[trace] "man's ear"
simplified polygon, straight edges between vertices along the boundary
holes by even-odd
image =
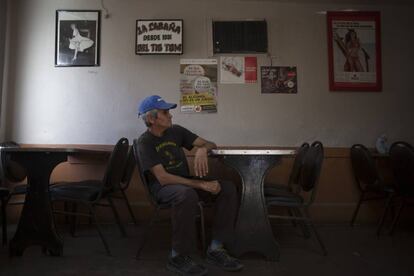
[[[147,119],[150,124],[154,124],[156,119],[153,113],[151,112],[150,112],[147,117]]]

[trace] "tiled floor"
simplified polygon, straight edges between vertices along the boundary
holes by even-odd
[[[289,275],[376,275],[414,275],[414,231],[413,227],[399,228],[393,237],[385,235],[378,240],[375,235],[375,228],[371,226],[358,226],[351,228],[345,225],[339,226],[319,226],[318,228],[328,250],[328,256],[322,256],[318,245],[313,238],[306,240],[300,235],[298,229],[287,225],[275,227],[281,248],[281,257],[279,262],[268,262],[258,255],[251,254],[241,257],[246,268],[240,273],[225,273],[214,267],[207,265],[210,275],[278,275],[282,276]],[[166,259],[170,249],[169,245],[170,239],[168,226],[158,225],[154,228],[143,251],[142,260],[136,260],[135,255],[142,231],[141,227],[128,225],[128,238],[121,238],[118,229],[112,225],[104,226],[104,233],[107,237],[114,257],[108,257],[98,235],[93,227],[85,225],[79,227],[76,239],[71,237],[64,228],[59,228],[63,232],[65,244],[63,257],[43,256],[39,247],[30,247],[24,253],[23,257],[8,258],[7,247],[0,248],[0,275],[150,275],[171,275],[165,268]],[[13,234],[13,225],[8,231]],[[201,262],[203,257],[195,257]]]

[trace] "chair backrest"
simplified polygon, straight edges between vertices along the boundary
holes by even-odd
[[[134,139],[133,144],[133,150],[137,167],[141,181],[143,185],[146,195],[151,204],[156,208],[158,207],[158,203],[156,199],[151,192],[150,186],[147,175],[146,174],[143,170],[142,167],[141,156],[140,158],[138,139]]]
[[[350,152],[351,162],[353,170],[354,175],[359,187],[362,191],[377,189],[380,184],[380,175],[374,160],[371,154],[368,149],[364,146],[360,144],[354,144],[351,148]]]
[[[297,184],[299,183],[299,180],[300,172],[303,162],[304,157],[310,146],[309,143],[306,142],[301,145],[297,151],[291,172],[289,178],[289,180],[288,185]]]
[[[0,178],[2,182],[6,179],[12,182],[20,182],[24,180],[26,178],[27,174],[24,168],[21,166],[16,162],[12,161],[9,157],[5,155],[1,149],[4,148],[19,148],[20,146],[19,144],[13,141],[6,141],[8,142],[4,142],[0,143]]]
[[[128,152],[127,159],[125,167],[121,181],[120,188],[121,190],[125,190],[128,188],[131,181],[132,175],[134,171],[136,164],[134,156],[133,147],[130,147]]]
[[[389,151],[391,164],[394,176],[398,191],[403,195],[409,194],[412,195],[414,194],[414,149],[409,143],[399,141],[392,144]]]
[[[100,197],[104,196],[109,193],[119,188],[120,183],[123,176],[124,169],[126,164],[127,155],[129,147],[128,140],[127,138],[121,138],[114,147],[109,160],[104,176],[103,181],[103,185]]]
[[[312,191],[310,200],[310,204],[315,199],[316,189],[321,170],[322,165],[324,157],[324,152],[322,143],[316,140],[310,147],[303,158],[303,162],[302,167],[300,173],[300,183],[302,190],[308,192]]]

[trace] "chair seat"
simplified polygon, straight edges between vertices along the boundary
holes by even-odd
[[[102,181],[100,180],[82,180],[84,181],[72,182],[57,182],[52,184],[53,187],[66,187],[70,186],[71,187],[75,186],[92,187],[101,187],[102,183]]]
[[[290,187],[286,185],[280,184],[274,184],[270,185],[265,183],[264,186],[264,195],[267,196],[277,195],[281,192],[290,191]]]
[[[395,191],[394,187],[391,185],[385,185],[387,186],[383,187],[383,191],[387,193],[394,193]]]
[[[380,182],[379,184],[366,186],[365,190],[367,191],[365,192],[382,193],[387,193],[387,194],[396,192],[395,191],[394,187],[392,184]]]
[[[0,198],[4,198],[8,197],[10,193],[8,189],[3,187],[0,187]]]
[[[27,190],[27,184],[21,184],[14,186],[11,192],[12,195],[17,195],[26,194]]]
[[[53,201],[60,200],[68,200],[72,199],[75,200],[94,201],[98,196],[101,191],[101,187],[83,186],[76,184],[72,184],[70,185],[58,185],[50,187],[51,197]],[[89,182],[87,181],[81,181],[84,182]]]
[[[301,196],[289,191],[280,191],[277,193],[273,190],[273,194],[265,197],[267,206],[268,205],[286,206],[289,207],[293,206],[302,205],[304,201],[304,200]]]

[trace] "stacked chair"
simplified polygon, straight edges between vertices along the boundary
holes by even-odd
[[[0,167],[0,175],[2,182],[19,183],[25,180],[27,175],[25,169],[15,162],[10,160],[6,157],[4,153],[0,150],[0,160],[1,158]],[[24,184],[19,184],[14,186],[10,191],[8,205],[19,205],[24,203],[24,201],[9,201],[14,196],[21,195],[25,195],[27,190],[27,183],[22,183]],[[0,148],[19,148],[20,146],[19,144],[13,141],[9,141],[7,142],[0,143]]]
[[[26,176],[25,170],[17,163],[11,160],[3,153],[2,148],[18,148],[21,146],[19,144],[13,141],[9,141],[0,143],[0,192],[1,210],[2,232],[2,241],[3,245],[7,245],[7,214],[6,210],[8,205],[19,205],[24,203],[24,201],[10,201],[11,198],[18,195],[25,195],[27,190],[27,184],[20,184],[16,185],[11,189],[4,187],[7,183],[19,183],[25,180]]]
[[[270,196],[273,194],[278,194],[285,191],[289,192],[293,192],[297,193],[300,188],[299,179],[301,166],[306,153],[310,147],[309,143],[303,143],[297,151],[291,172],[289,178],[287,185],[281,184],[271,185],[267,183],[264,184],[264,191],[265,195]]]
[[[324,157],[324,152],[322,142],[316,141],[309,146],[306,142],[299,148],[294,163],[288,185],[284,187],[278,186],[271,188],[266,185],[265,192],[265,199],[268,207],[274,206],[287,208],[289,212],[288,216],[269,214],[268,217],[271,218],[285,219],[300,222],[306,238],[310,236],[308,226],[311,228],[322,250],[323,255],[327,255],[327,251],[317,230],[313,223],[309,213],[309,209],[315,199],[318,181]]]
[[[111,199],[118,199],[124,201],[133,222],[136,226],[137,222],[134,214],[125,191],[128,189],[135,167],[135,160],[133,150],[131,146],[128,153],[128,154],[126,163],[122,177],[121,181],[118,186],[116,184],[111,193]],[[89,187],[93,189],[99,188],[101,185],[101,181],[82,181],[75,184],[85,187]],[[52,186],[57,185],[60,187],[67,186],[71,186],[75,183],[67,182],[58,182],[51,184]],[[75,235],[76,225],[76,217],[74,216],[71,227],[71,233],[73,237]],[[69,210],[68,209],[68,204],[65,204],[65,211]],[[90,218],[90,223],[92,222]]]
[[[132,220],[134,224],[137,224],[137,221],[135,217],[132,209],[128,199],[126,195],[126,191],[128,188],[130,184],[133,173],[136,165],[134,155],[133,149],[134,148],[130,147],[128,154],[126,163],[124,171],[119,187],[115,187],[112,196],[113,199],[119,199],[124,201]]]
[[[391,235],[394,233],[396,226],[398,222],[403,209],[408,203],[411,203],[414,198],[414,148],[409,144],[405,142],[399,141],[392,144],[390,148],[390,159],[395,181],[396,193],[396,204],[399,200],[400,205],[396,214],[393,220],[389,234]],[[386,211],[388,210],[389,206],[388,207]]]
[[[59,201],[72,204],[72,211],[67,210],[63,211],[54,210],[54,213],[76,216],[83,216],[90,217],[96,226],[99,234],[104,245],[108,255],[112,255],[105,237],[102,234],[101,228],[96,216],[95,207],[99,206],[111,208],[122,235],[126,237],[126,232],[121,222],[117,211],[112,200],[114,191],[118,191],[120,188],[120,184],[123,178],[127,162],[129,145],[128,144],[128,139],[122,137],[116,144],[112,152],[102,180],[87,180],[70,183],[66,182],[60,185],[58,183],[50,187],[51,196],[54,203]],[[77,209],[78,204],[85,206],[89,212],[78,212]],[[101,202],[106,200],[106,203]],[[75,225],[76,221],[73,222]]]
[[[2,242],[3,246],[7,244],[7,214],[6,209],[7,205],[7,201],[9,197],[10,193],[8,189],[3,187],[0,187],[0,198],[1,210],[0,217],[1,215],[2,234]]]
[[[387,210],[390,205],[395,192],[392,183],[385,183],[379,172],[374,159],[370,151],[364,146],[360,144],[355,144],[351,147],[350,154],[352,166],[356,184],[357,183],[360,194],[359,200],[353,214],[350,224],[352,226],[354,225],[357,215],[363,202],[375,200],[386,200],[386,207],[380,219],[377,229],[377,235],[379,235],[386,216]]]

